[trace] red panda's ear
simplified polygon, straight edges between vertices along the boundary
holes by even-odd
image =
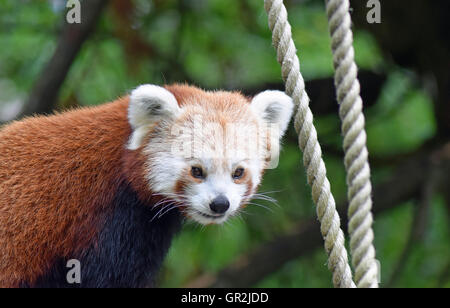
[[[291,98],[283,92],[274,90],[269,90],[260,93],[253,98],[251,102],[251,109],[267,123],[270,124],[278,124],[280,131],[280,137],[283,136],[287,128],[291,118],[293,110],[293,103]]]
[[[133,131],[128,145],[128,149],[135,150],[139,148],[144,138],[152,127],[154,123],[161,121],[169,121],[175,118],[180,113],[180,108],[177,101],[172,93],[162,87],[154,85],[147,84],[140,86],[131,92],[129,101],[128,116],[129,122]]]

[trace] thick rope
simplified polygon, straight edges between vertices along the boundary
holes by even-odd
[[[362,100],[360,96],[360,86],[357,76],[357,67],[354,59],[353,38],[348,0],[325,0],[329,26],[335,71],[335,81],[337,96],[340,107],[340,115],[342,123],[342,132],[344,136],[343,144],[345,155],[344,161],[347,172],[348,197],[349,203],[348,213],[349,221],[348,228],[350,236],[350,249],[352,257],[352,263],[355,270],[355,281],[358,287],[378,287],[378,269],[375,257],[375,250],[372,243],[374,236],[372,229],[373,220],[371,210],[372,206],[371,193],[370,170],[368,162],[368,152],[366,146],[366,134],[364,129],[365,121],[362,111]]]
[[[317,213],[321,226],[321,232],[325,242],[325,249],[328,255],[328,266],[333,274],[333,282],[335,287],[355,287],[344,244],[345,240],[344,235],[340,227],[340,219],[336,209],[335,201],[330,190],[330,184],[326,175],[326,170],[317,136],[316,130],[313,124],[313,116],[309,106],[309,99],[305,89],[304,81],[300,71],[300,66],[292,36],[291,27],[287,19],[287,12],[282,0],[265,0],[265,9],[268,15],[269,27],[272,32],[272,40],[277,53],[277,57],[282,69],[282,76],[286,85],[286,93],[291,96],[298,110],[295,117],[295,128],[299,136],[299,146],[303,153],[303,162],[306,169],[308,182],[312,187],[312,196],[317,208]]]

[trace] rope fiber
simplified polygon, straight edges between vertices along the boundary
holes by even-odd
[[[349,202],[348,213],[349,220],[348,227],[350,238],[350,250],[352,258],[352,263],[355,270],[355,280],[358,288],[378,288],[378,268],[375,258],[375,249],[373,245],[372,216],[371,210],[372,206],[371,193],[370,170],[368,160],[368,152],[366,146],[365,120],[362,110],[362,100],[360,96],[360,86],[357,76],[357,67],[354,60],[353,37],[351,26],[351,18],[349,12],[349,0],[325,0],[326,5],[335,73],[335,83],[340,116],[342,124],[342,131],[344,138],[343,144],[345,155],[344,161],[347,173],[348,198]]]
[[[373,246],[371,184],[366,143],[365,122],[362,110],[362,100],[360,96],[360,87],[357,77],[357,67],[354,59],[353,38],[348,0],[325,0],[331,38],[335,73],[335,82],[344,139],[343,144],[345,155],[344,162],[346,167],[349,205],[348,214],[349,220],[350,246],[357,287],[378,287],[377,275],[378,269]],[[272,42],[277,52],[277,59],[281,66],[283,80],[285,81],[286,93],[291,96],[297,108],[295,119],[295,128],[299,136],[299,146],[303,153],[303,162],[307,172],[308,183],[312,186],[312,196],[317,208],[317,212],[321,227],[321,232],[325,242],[325,249],[328,255],[328,267],[333,272],[333,286],[352,288],[356,286],[353,280],[344,243],[345,239],[340,226],[340,220],[330,188],[320,146],[315,129],[303,78],[300,72],[300,66],[292,36],[291,27],[287,19],[287,12],[282,0],[265,0],[265,9],[268,15],[269,28],[272,32]]]
[[[287,12],[282,0],[265,0],[265,9],[268,15],[269,27],[272,32],[272,41],[277,53],[277,59],[281,66],[282,74],[286,88],[286,93],[291,96],[297,108],[297,112],[295,116],[295,128],[299,137],[299,146],[303,153],[303,161],[307,174],[308,183],[312,186],[312,197],[317,209],[317,213],[321,226],[321,232],[325,242],[325,249],[328,255],[328,268],[333,272],[333,283],[335,287],[344,288],[355,288],[346,250],[344,234],[340,227],[340,219],[336,209],[335,201],[330,190],[330,184],[327,178],[325,165],[322,156],[321,148],[317,138],[317,133],[313,123],[313,116],[309,106],[309,98],[305,90],[305,84],[300,71],[300,64],[292,38],[291,27],[287,19]]]

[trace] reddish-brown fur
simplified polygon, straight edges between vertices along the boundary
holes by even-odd
[[[58,257],[70,257],[95,242],[95,237],[104,224],[101,217],[110,210],[107,206],[110,202],[121,181],[127,180],[145,203],[151,201],[151,192],[145,179],[145,158],[141,151],[128,151],[126,146],[131,130],[127,117],[128,98],[124,98],[97,107],[80,109],[46,117],[34,117],[10,124],[0,130],[0,287],[16,287],[25,282],[29,285],[50,269]],[[210,104],[217,106],[221,104],[232,105],[237,114],[243,103],[247,104],[248,100],[238,93],[220,92],[208,93],[196,88],[185,85],[178,85],[165,87],[174,94],[180,105],[188,104],[195,98],[202,98]],[[229,120],[225,117],[212,115],[214,119],[223,125]],[[181,192],[185,183],[180,181],[178,188]],[[248,187],[251,187],[251,180],[247,177]]]
[[[70,256],[87,246],[101,227],[100,213],[108,210],[104,205],[109,203],[123,175],[122,159],[125,159],[125,165],[135,173],[142,169],[138,166],[140,160],[127,160],[123,150],[131,131],[127,119],[128,99],[120,99],[115,102],[92,108],[76,110],[48,117],[35,117],[11,124],[0,131],[0,250],[0,287],[17,287],[23,281],[31,283],[51,267],[57,256]],[[136,185],[141,185],[138,180],[139,176],[130,174]]]

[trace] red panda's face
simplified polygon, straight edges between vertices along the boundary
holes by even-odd
[[[267,91],[260,94],[250,101],[238,93],[224,92],[205,92],[193,87],[188,87],[188,94],[180,95],[177,86],[167,89],[151,85],[144,85],[133,91],[130,98],[129,117],[133,132],[128,145],[128,149],[142,151],[147,158],[146,175],[150,190],[176,202],[188,217],[202,224],[222,223],[239,212],[240,208],[250,200],[260,182],[264,169],[270,167],[277,158],[279,142],[289,122],[293,106],[291,99],[280,91]],[[169,89],[175,92],[176,98]]]

